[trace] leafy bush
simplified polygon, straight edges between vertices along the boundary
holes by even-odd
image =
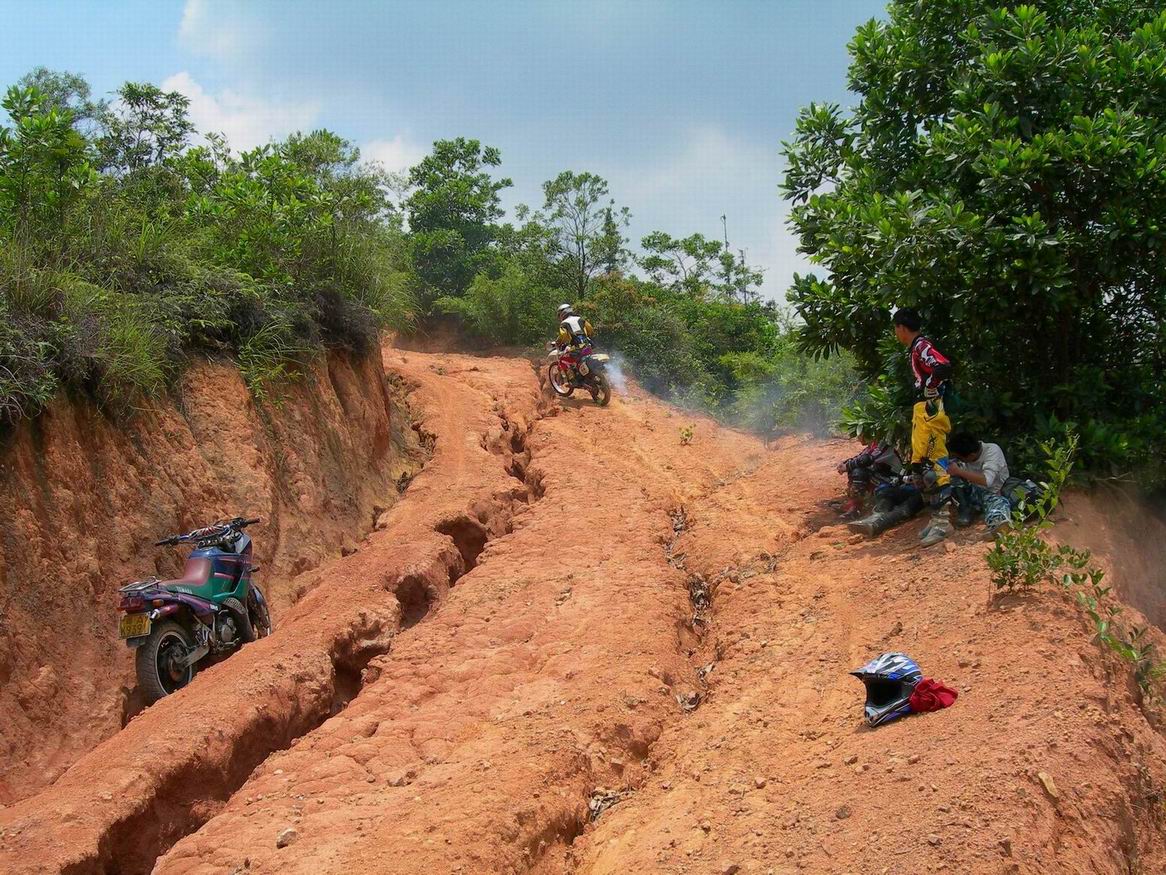
[[[993,584],[997,590],[1029,593],[1041,582],[1054,582],[1057,571],[1067,563],[1079,568],[1083,566],[1088,557],[1066,547],[1055,548],[1044,539],[1043,534],[1053,526],[1049,517],[1059,502],[1061,493],[1072,469],[1078,443],[1076,435],[1070,435],[1065,444],[1044,443],[1042,448],[1046,461],[1047,478],[1041,482],[1041,493],[1032,505],[1023,503],[1013,511],[1013,526],[998,535],[993,548],[987,555],[987,563],[993,574]]]
[[[293,135],[284,142],[234,155],[212,134],[206,147],[186,148],[193,131],[182,95],[128,82],[115,104],[93,103],[82,79],[39,69],[3,99],[12,126],[0,128],[0,398],[0,423],[36,414],[62,383],[87,392],[106,406],[126,411],[141,397],[159,393],[179,371],[190,351],[237,355],[247,383],[259,398],[274,398],[274,386],[319,346],[366,352],[375,346],[380,327],[408,328],[417,309],[408,242],[389,200],[385,173],[359,162],[359,151],[326,130]]]
[[[434,304],[439,312],[458,315],[474,333],[492,343],[512,345],[535,345],[554,334],[557,326],[555,311],[562,292],[534,283],[517,264],[509,263],[496,279],[480,272],[474,279],[464,297],[441,297]]]
[[[984,0],[930,4],[893,0],[886,19],[861,26],[851,43],[850,85],[862,100],[849,117],[836,106],[813,105],[802,112],[793,141],[786,146],[786,189],[802,247],[829,276],[797,276],[788,297],[804,321],[803,348],[820,355],[847,348],[855,355],[861,375],[872,381],[887,370],[879,343],[888,333],[892,307],[913,306],[924,314],[927,330],[953,359],[967,411],[995,434],[1023,436],[1032,448],[1061,430],[1046,425],[1054,419],[1081,434],[1081,464],[1098,473],[1139,471],[1145,477],[1164,477],[1159,437],[1166,426],[1165,276],[1161,256],[1166,191],[1158,168],[1166,157],[1166,119],[1159,96],[1166,87],[1166,16],[1159,3],[1119,0],[1084,3],[1042,0],[1023,5]]]

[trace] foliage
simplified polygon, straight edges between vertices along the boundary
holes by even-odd
[[[19,80],[17,87],[23,90],[32,89],[40,93],[48,104],[71,117],[72,124],[84,133],[91,133],[99,128],[101,119],[108,110],[108,102],[100,100],[93,100],[90,84],[81,76],[74,73],[54,71],[39,65]]]
[[[680,427],[680,445],[685,446],[690,445],[695,435],[695,427],[692,423],[684,426]]]
[[[166,159],[176,157],[194,132],[194,127],[188,116],[189,99],[179,92],[164,92],[152,84],[127,82],[117,93],[117,100],[103,113],[102,122],[105,131],[97,143],[102,168],[123,174],[162,164]]]
[[[745,304],[721,298],[709,300],[693,297],[684,288],[669,288],[632,277],[601,277],[592,295],[581,307],[601,332],[602,342],[622,352],[643,384],[652,391],[683,404],[703,409],[725,420],[762,433],[798,429],[828,432],[836,425],[841,407],[857,391],[857,378],[845,357],[826,361],[810,359],[798,349],[793,323],[771,305]]]
[[[630,213],[627,207],[616,208],[614,200],[610,199],[606,180],[592,173],[565,171],[543,184],[545,214],[536,214],[536,219],[552,231],[565,271],[571,279],[573,297],[580,301],[585,298],[591,281],[598,271],[618,269],[623,259],[624,239],[620,230],[630,223]]]
[[[1097,642],[1133,666],[1135,680],[1144,693],[1152,692],[1154,684],[1166,674],[1166,663],[1157,661],[1154,646],[1146,637],[1146,627],[1125,627],[1119,620],[1124,608],[1111,597],[1111,587],[1104,585],[1104,571],[1093,565],[1090,552],[1064,544],[1053,546],[1042,536],[1052,525],[1050,518],[1072,470],[1078,447],[1077,435],[1070,435],[1063,444],[1046,443],[1042,445],[1048,478],[1039,496],[1031,506],[1022,505],[1015,510],[1010,530],[1000,533],[986,559],[996,591],[1029,594],[1042,582],[1057,584],[1070,593],[1091,624]]]
[[[736,257],[721,241],[711,240],[698,233],[682,238],[675,238],[663,231],[656,231],[642,238],[641,245],[646,254],[639,262],[654,282],[696,297],[705,298],[717,294],[728,300],[737,299],[744,303],[749,303],[753,288],[762,282],[762,272],[745,264],[743,253]]]
[[[284,142],[235,155],[218,136],[193,149],[185,97],[146,85],[126,84],[111,104],[93,101],[84,79],[38,68],[3,98],[9,121],[0,136],[0,423],[36,414],[62,385],[86,392],[106,406],[121,411],[164,389],[191,352],[237,355],[246,380],[258,398],[276,399],[278,383],[321,346],[366,352],[375,346],[380,327],[410,328],[416,309],[416,282],[401,218],[388,198],[390,180],[384,172],[361,162],[356,147],[326,130],[294,135]]]
[[[409,171],[409,183],[414,188],[407,201],[413,255],[419,275],[427,290],[427,304],[436,297],[460,295],[467,289],[477,273],[490,267],[494,254],[493,245],[499,234],[497,223],[503,214],[499,192],[512,185],[511,179],[494,180],[487,169],[501,164],[501,152],[493,147],[483,147],[477,139],[437,140],[431,153]]]
[[[1163,318],[1166,313],[1166,264],[1160,257],[1166,199],[1166,118],[1160,97],[1166,90],[1166,17],[1159,4],[1132,0],[1042,0],[1026,5],[980,0],[950,0],[927,4],[894,0],[887,19],[861,26],[851,43],[850,86],[862,99],[850,117],[835,106],[811,105],[799,117],[795,136],[786,146],[785,195],[795,203],[792,220],[804,250],[829,276],[798,276],[789,296],[803,322],[802,347],[818,355],[850,349],[863,376],[873,380],[884,366],[879,347],[893,306],[915,306],[956,365],[959,388],[994,432],[1048,438],[1041,416],[1072,424],[1100,423],[1107,439],[1100,448],[1082,431],[1082,462],[1101,474],[1157,463],[1155,440],[1166,424]]]
[[[511,263],[507,265],[500,276],[495,279],[483,273],[477,276],[463,297],[441,297],[435,303],[435,308],[441,312],[458,315],[475,334],[494,344],[531,346],[546,338],[560,294],[558,290],[540,285],[525,273],[519,265]]]
[[[642,238],[641,245],[646,254],[641,260],[641,265],[655,283],[702,298],[711,290],[711,277],[722,249],[722,242],[708,239],[702,234],[696,233],[681,240],[661,231],[656,231]]]
[[[87,186],[92,185],[96,175],[92,165],[93,152],[91,144],[73,127],[73,114],[55,106],[45,95],[33,88],[22,89],[11,87],[1,104],[14,125],[10,128],[0,128],[0,229],[27,242],[43,240],[65,224],[73,207],[79,202]]]
[[[987,555],[987,563],[993,574],[993,584],[997,590],[1026,593],[1030,592],[1042,581],[1054,582],[1056,573],[1065,563],[1077,561],[1078,554],[1065,547],[1056,550],[1042,535],[1053,526],[1049,518],[1059,501],[1061,493],[1072,469],[1078,446],[1077,436],[1072,434],[1064,444],[1044,443],[1042,448],[1046,461],[1046,480],[1041,481],[1041,493],[1033,505],[1022,504],[1014,510],[1012,527],[998,535],[993,548]]]

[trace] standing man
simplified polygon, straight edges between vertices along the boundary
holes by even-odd
[[[917,489],[925,490],[924,476],[931,470],[936,475],[934,485],[925,485],[934,511],[931,520],[919,536],[924,547],[938,543],[953,531],[946,506],[951,496],[950,478],[945,469],[948,454],[946,440],[952,426],[943,401],[952,372],[951,362],[921,332],[922,321],[918,312],[911,308],[899,308],[892,317],[896,339],[908,349],[918,399],[913,406],[911,437],[911,461],[910,472]]]
[[[925,401],[943,400],[952,371],[951,361],[937,349],[931,340],[921,334],[921,318],[918,312],[911,308],[899,308],[892,317],[896,339],[908,348],[911,367],[915,377],[915,387]]]

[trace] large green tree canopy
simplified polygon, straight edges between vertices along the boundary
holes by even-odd
[[[789,298],[804,321],[802,344],[815,353],[850,349],[869,378],[883,369],[889,313],[896,306],[915,306],[956,363],[959,390],[986,421],[1001,428],[1027,432],[1053,421],[1107,422],[1122,435],[1115,442],[1133,453],[1140,439],[1163,427],[1163,320],[1166,297],[1166,16],[1161,3],[1144,0],[1041,0],[1025,5],[988,0],[894,0],[886,22],[872,21],[860,28],[851,44],[850,88],[862,99],[849,117],[836,106],[812,105],[801,113],[793,141],[786,145],[785,195],[796,203],[791,217],[803,250],[829,273],[796,277]]]

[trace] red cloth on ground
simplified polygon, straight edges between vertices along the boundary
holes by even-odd
[[[925,678],[916,686],[909,699],[909,706],[913,712],[925,712],[938,710],[951,706],[956,700],[959,694],[954,690],[947,687],[940,681],[930,678]]]

